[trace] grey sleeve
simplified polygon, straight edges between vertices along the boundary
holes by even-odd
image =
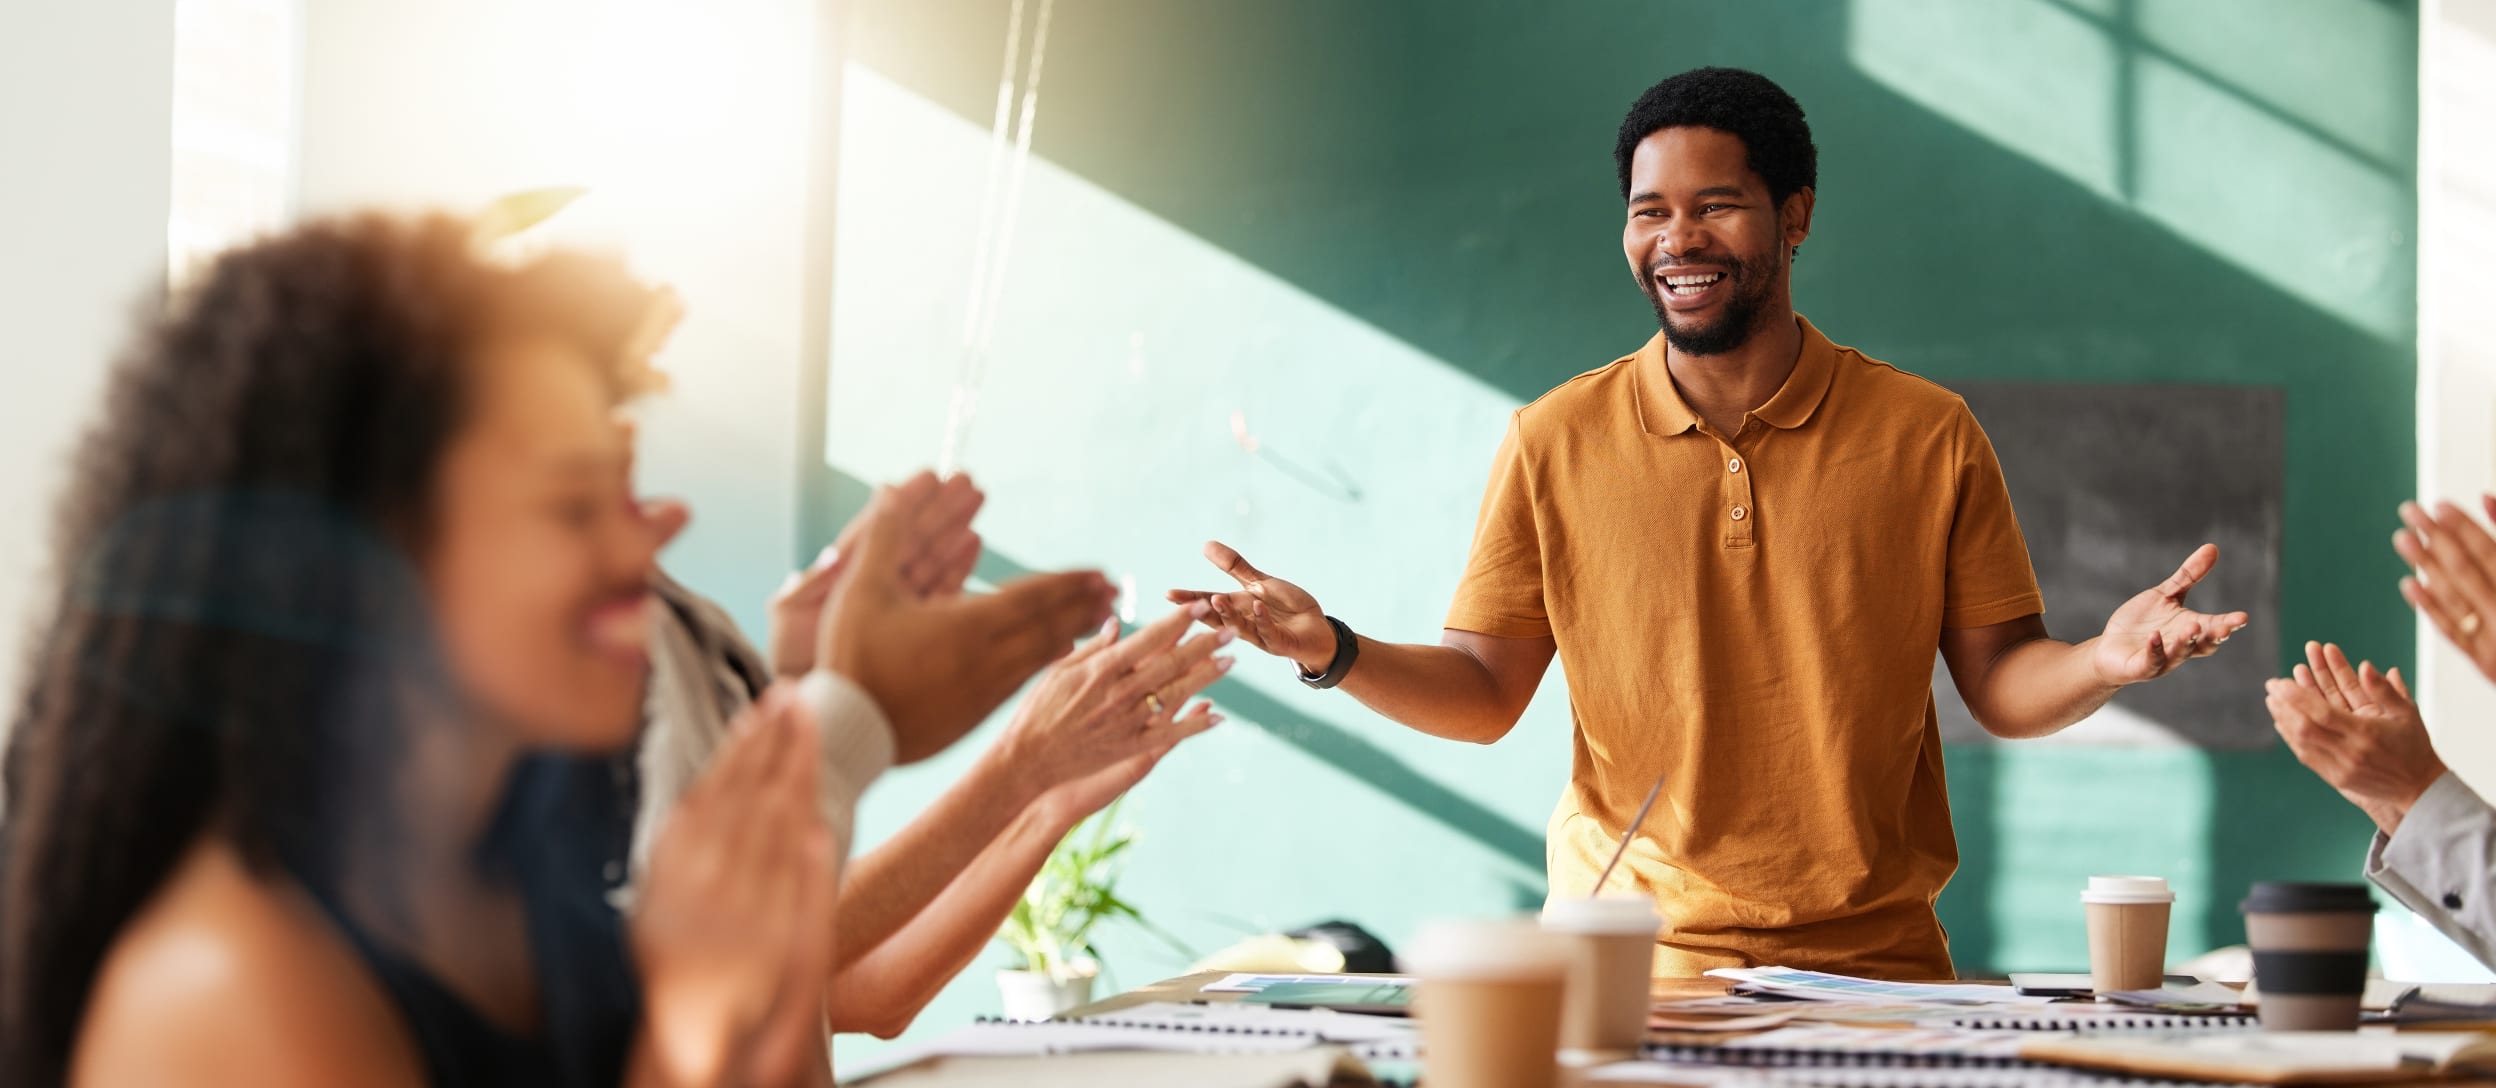
[[[2423,793],[2392,835],[2376,834],[2366,860],[2367,877],[2484,963],[2496,967],[2496,811],[2448,771]]]

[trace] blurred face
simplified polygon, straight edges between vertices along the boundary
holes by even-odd
[[[465,694],[527,745],[571,749],[613,749],[631,743],[639,724],[648,663],[646,643],[656,540],[629,501],[625,480],[628,441],[612,419],[612,405],[588,359],[576,348],[554,339],[514,337],[476,358],[465,430],[453,439],[438,477],[435,531],[425,566],[444,649]]]
[[[1634,150],[1623,240],[1625,255],[1673,350],[1685,355],[1714,355],[1738,349],[1759,329],[1790,312],[1788,253],[1807,236],[1811,199],[1809,190],[1790,195],[1782,207],[1770,198],[1765,181],[1749,167],[1746,145],[1731,133],[1705,127],[1673,127],[1650,134]]]

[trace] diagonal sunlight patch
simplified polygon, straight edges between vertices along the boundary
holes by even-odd
[[[2310,118],[2305,97],[2251,95],[2232,84],[2277,84],[2245,75],[2243,58],[2231,63],[2228,84],[2177,61],[2117,19],[2129,6],[2106,13],[2039,0],[1851,0],[1847,50],[1856,67],[1906,98],[2143,216],[2263,282],[2361,330],[2390,339],[2405,339],[2415,316],[2405,268],[2397,267],[2412,214],[2409,184],[2368,155],[2382,139],[2340,135],[2375,118],[2398,115],[2409,86],[2386,71],[2340,71],[2327,83],[2333,95],[2356,100]],[[2163,16],[2152,28],[2157,41],[2194,47],[2193,25]],[[2351,33],[2377,36],[2371,20]],[[2291,63],[2273,55],[2266,71]]]
[[[2135,3],[2139,39],[2252,101],[2260,102],[2383,166],[2409,157],[2416,133],[2398,81],[2384,78],[2408,63],[2418,49],[2418,31],[2393,5],[2342,0],[2149,0]],[[2313,33],[2310,28],[2328,26],[2330,33]]]
[[[1166,614],[1165,588],[1236,588],[1200,556],[1207,539],[1227,541],[1268,572],[1302,582],[1330,609],[1382,634],[1432,638],[1466,557],[1484,478],[1516,399],[1035,155],[1031,161],[977,416],[960,461],[991,496],[979,523],[992,548],[1040,570],[1096,566],[1135,591],[1138,623]],[[956,374],[989,136],[985,130],[855,62],[845,78],[833,352],[824,458],[842,472],[871,481],[896,478],[937,460]],[[1523,827],[1539,829],[1568,774],[1566,695],[1555,670],[1542,701],[1496,755],[1411,732],[1292,681],[1285,666],[1250,650],[1230,679],[1293,711],[1258,724],[1297,741],[1298,721],[1346,717],[1361,740]],[[1235,761],[1265,741],[1250,730],[1224,729],[1190,744],[1198,759]]]
[[[2122,200],[2118,147],[2120,119],[2112,88],[2118,60],[2116,44],[2087,18],[2039,0],[1963,3],[1953,0],[1856,0],[1849,12],[1848,52],[1856,67],[1919,104],[2052,169],[2103,198]]]

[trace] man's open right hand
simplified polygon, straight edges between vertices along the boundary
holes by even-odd
[[[1310,675],[1324,672],[1333,661],[1337,648],[1334,632],[1318,602],[1300,587],[1257,570],[1240,553],[1219,542],[1209,542],[1203,551],[1208,560],[1235,579],[1241,588],[1235,592],[1171,590],[1166,597],[1180,606],[1206,601],[1212,610],[1202,621],[1211,627],[1233,629],[1244,642],[1270,654],[1292,660]]]

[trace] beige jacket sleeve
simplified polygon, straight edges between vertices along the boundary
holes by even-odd
[[[723,611],[672,582],[659,588],[665,604],[657,609],[650,640],[652,667],[638,762],[641,790],[632,851],[633,880],[637,883],[665,815],[727,739],[732,722],[752,703],[751,686],[742,676],[757,673],[760,659]],[[819,669],[798,682],[797,693],[816,714],[822,761],[819,802],[839,856],[845,858],[851,845],[856,806],[865,789],[893,763],[895,751],[890,722],[871,696],[847,677]]]

